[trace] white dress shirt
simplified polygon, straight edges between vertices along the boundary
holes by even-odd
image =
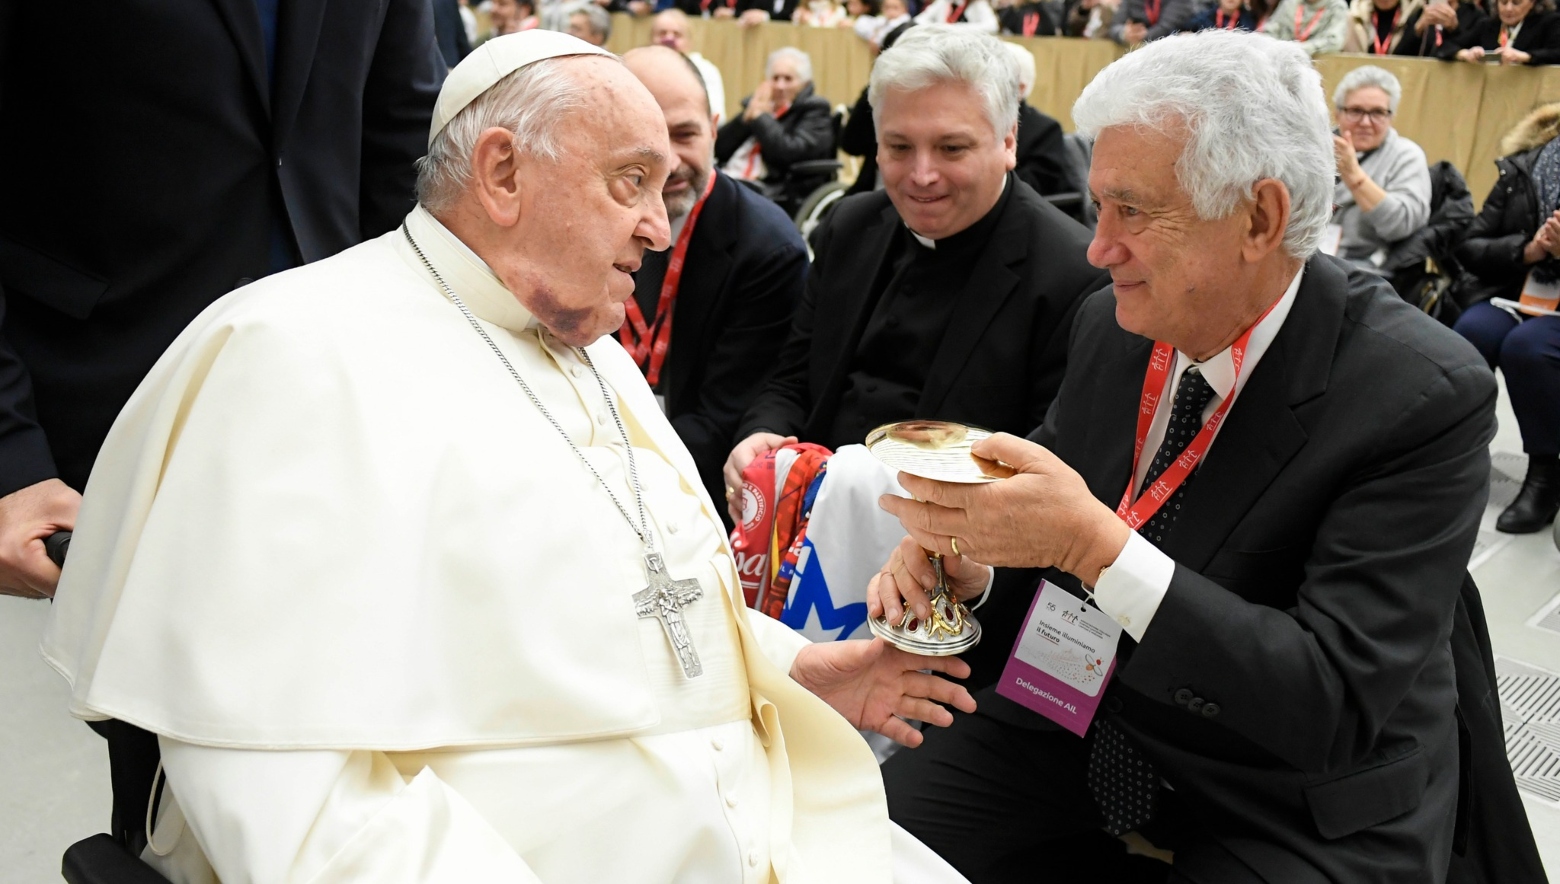
[[[1124,549],[1094,586],[1094,598],[1100,609],[1117,621],[1132,638],[1140,642],[1172,581],[1175,561],[1133,530]],[[1230,397],[1238,394],[1279,332],[1292,306],[1304,272],[1298,270],[1277,304],[1253,329],[1238,377],[1229,347],[1200,364],[1178,349],[1159,402],[1172,403],[1185,369],[1197,365],[1215,393],[1201,416],[1204,422]],[[1164,438],[1172,409],[1160,406],[1151,423],[1133,479],[1133,490],[1141,487],[1157,451]],[[1218,456],[1217,445],[1211,445],[1204,459]]]

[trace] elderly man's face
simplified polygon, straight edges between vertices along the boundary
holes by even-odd
[[[1095,143],[1089,179],[1090,194],[1099,206],[1099,222],[1087,256],[1092,265],[1110,270],[1117,300],[1116,319],[1124,330],[1183,348],[1207,336],[1207,328],[1218,328],[1229,312],[1246,309],[1243,304],[1232,304],[1228,291],[1230,274],[1242,262],[1243,212],[1215,221],[1199,220],[1189,198],[1177,180],[1175,166],[1185,142],[1185,129],[1176,128],[1167,133],[1129,127],[1103,129]]]
[[[623,303],[634,293],[631,273],[638,269],[644,249],[661,250],[668,246],[668,222],[661,194],[671,163],[664,120],[652,97],[627,69],[615,61],[591,58],[572,64],[588,91],[586,108],[572,112],[557,127],[561,157],[556,163],[526,154],[518,154],[519,222],[504,233],[506,253],[490,263],[506,285],[544,326],[569,345],[583,346],[619,328],[624,320]]]
[[[1341,107],[1336,110],[1340,130],[1350,136],[1354,148],[1358,151],[1370,151],[1380,146],[1391,127],[1390,99],[1386,92],[1374,86],[1367,86],[1348,92]]]
[[[1000,196],[1005,175],[1016,164],[1016,126],[998,139],[984,111],[982,102],[974,88],[962,83],[940,83],[915,91],[891,89],[885,93],[880,111],[878,161],[886,190],[903,221],[919,235],[939,240],[964,230],[986,215]]]
[[[690,47],[689,29],[686,17],[680,14],[661,13],[652,20],[651,40],[653,44],[669,47],[687,55]]]
[[[777,107],[785,107],[791,104],[806,83],[799,78],[796,63],[792,58],[781,57],[774,60],[767,77],[772,90],[772,99]]]
[[[686,215],[701,194],[713,171],[714,127],[704,89],[685,60],[661,48],[646,48],[632,51],[624,58],[629,70],[637,76],[654,97],[663,114],[672,150],[678,161],[677,167],[667,180],[663,193],[668,216],[673,219]]]
[[[604,45],[604,40],[591,29],[589,16],[583,13],[575,13],[569,16],[567,27],[567,33],[593,45],[600,46]]]
[[[884,0],[881,7],[883,17],[891,20],[907,14],[908,10],[907,4],[902,0]]]
[[[514,0],[491,0],[489,15],[494,35],[505,35],[518,32],[521,22],[521,18],[518,3]]]

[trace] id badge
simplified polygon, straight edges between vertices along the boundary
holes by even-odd
[[[1340,249],[1343,232],[1342,226],[1337,224],[1330,224],[1325,227],[1319,250],[1324,254],[1331,256],[1336,256]]]
[[[1519,310],[1530,315],[1553,315],[1560,306],[1560,280],[1544,283],[1537,280],[1531,271],[1525,283],[1519,302]]]
[[[1059,587],[1043,580],[997,687],[997,692],[1083,737],[1096,713],[1104,688],[1113,674],[1121,627],[1108,615]]]

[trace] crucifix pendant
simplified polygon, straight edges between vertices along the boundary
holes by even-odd
[[[659,620],[681,663],[686,676],[692,678],[702,674],[702,666],[682,614],[682,608],[703,596],[703,589],[696,579],[673,580],[667,573],[660,553],[647,552],[644,558],[649,584],[645,589],[634,594],[637,615],[640,619],[653,617]]]

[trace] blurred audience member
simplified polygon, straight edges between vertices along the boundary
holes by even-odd
[[[477,45],[481,44],[494,37],[537,28],[540,23],[533,4],[533,0],[490,0],[487,4],[490,26],[488,33],[482,36]]]
[[[742,104],[743,112],[719,128],[715,149],[717,161],[725,173],[742,180],[762,183],[764,192],[774,199],[783,200],[783,184],[792,163],[834,157],[834,132],[828,100],[814,94],[810,56],[795,47],[782,47],[768,55],[765,78]]]
[[[604,46],[611,34],[611,19],[609,11],[594,3],[587,2],[577,4],[569,8],[566,31],[569,34],[595,46]]]
[[[878,170],[877,154],[878,150],[876,131],[870,99],[870,82],[861,92],[855,105],[848,115],[840,136],[839,150],[849,155],[861,157],[862,163],[855,180],[847,191],[847,195],[870,192],[883,186],[882,177]],[[883,40],[882,52],[889,51],[899,38],[915,26],[914,20],[908,20],[887,34]],[[886,4],[898,0],[887,0]]]
[[[459,0],[432,0],[433,16],[437,46],[447,67],[453,67],[471,51],[472,47],[461,13],[463,9]]]
[[[1560,37],[1555,30],[1560,18],[1554,14],[1552,0],[1495,0],[1496,15],[1485,18],[1442,47],[1438,56],[1476,63],[1497,58],[1502,65],[1546,65],[1560,62]]]
[[[688,15],[680,9],[672,8],[657,14],[651,23],[651,43],[672,48],[686,56],[693,62],[703,80],[717,127],[725,119],[725,95],[722,75],[718,67],[697,52],[691,50],[692,43]]]
[[[1066,20],[1066,36],[1089,38],[1109,37],[1110,28],[1120,6],[1122,0],[1080,0],[1070,5]]]
[[[1333,223],[1340,228],[1337,255],[1353,262],[1380,268],[1390,248],[1425,225],[1430,215],[1431,184],[1426,156],[1420,146],[1396,133],[1391,121],[1401,97],[1401,86],[1393,73],[1369,64],[1355,69],[1342,78],[1333,96],[1339,131],[1333,137],[1339,182],[1335,185]]]
[[[792,18],[793,23],[806,26],[830,28],[851,26],[851,18],[844,5],[834,0],[808,0],[808,2],[798,4]]]
[[[1492,367],[1501,369],[1529,460],[1526,477],[1516,500],[1499,515],[1496,528],[1506,533],[1533,533],[1551,523],[1560,507],[1560,317],[1515,315],[1488,302],[1493,296],[1517,301],[1525,292],[1553,291],[1560,282],[1560,137],[1560,104],[1549,104],[1533,112],[1502,140],[1499,177],[1456,255],[1472,276],[1459,285],[1459,296],[1468,306],[1454,328],[1473,343]]]
[[[1277,39],[1296,42],[1310,56],[1341,51],[1345,42],[1350,10],[1343,0],[1282,0],[1265,23],[1261,32]]]
[[[1011,58],[995,38],[942,24],[914,27],[878,58],[869,83],[884,190],[843,199],[814,237],[815,260],[775,374],[743,419],[724,473],[728,488],[739,488],[741,472],[753,458],[798,438],[832,447],[860,442],[880,423],[914,417],[943,418],[1021,434],[1041,421],[1062,379],[1072,317],[1083,296],[1105,285],[1106,277],[1086,260],[1089,232],[1009,174],[1014,167],[1018,105]]]
[[[1002,43],[1013,58],[1016,71],[1019,100],[1015,176],[1042,195],[1061,193],[1072,189],[1067,176],[1067,154],[1061,126],[1056,120],[1041,112],[1027,102],[1035,80],[1035,58],[1027,49],[1015,43]]]
[[[712,0],[710,6],[713,17],[722,18],[735,16],[741,27],[752,27],[771,20],[782,21],[790,21],[795,15],[799,0],[734,0]]]
[[[1243,0],[1219,0],[1212,6],[1205,9],[1188,21],[1181,30],[1193,32],[1212,29],[1257,31],[1258,27],[1258,16],[1248,8]]]
[[[1108,33],[1112,40],[1122,46],[1135,46],[1178,32],[1198,11],[1198,0],[1122,0]]]
[[[854,28],[857,36],[868,42],[874,52],[880,52],[884,47],[885,40],[890,33],[910,24],[912,20],[909,14],[907,0],[881,0],[876,13],[858,16]]]
[[[789,217],[772,202],[714,169],[715,130],[706,93],[690,60],[665,46],[634,49],[624,56],[625,63],[653,94],[665,115],[676,165],[663,190],[673,244],[666,252],[646,252],[635,276],[635,297],[625,305],[629,314],[620,335],[626,350],[639,364],[673,426],[687,447],[713,500],[723,499],[721,470],[739,421],[767,379],[787,333],[807,273],[807,248]]]
[[[1055,36],[1063,34],[1065,9],[1062,4],[1053,0],[1031,0],[1031,2],[1016,3],[1001,10],[998,15],[1002,33],[1017,36]]]
[[[985,33],[996,34],[1000,28],[996,14],[988,0],[933,0],[915,19],[918,24],[942,23],[970,28]]]
[[[1377,55],[1393,54],[1399,44],[1409,32],[1410,19],[1420,11],[1424,0],[1353,0],[1349,12],[1344,51]]]
[[[1397,42],[1393,54],[1401,56],[1435,57],[1447,42],[1472,28],[1487,16],[1475,2],[1459,0],[1432,0],[1417,9],[1405,22],[1405,30],[1410,32]]]

